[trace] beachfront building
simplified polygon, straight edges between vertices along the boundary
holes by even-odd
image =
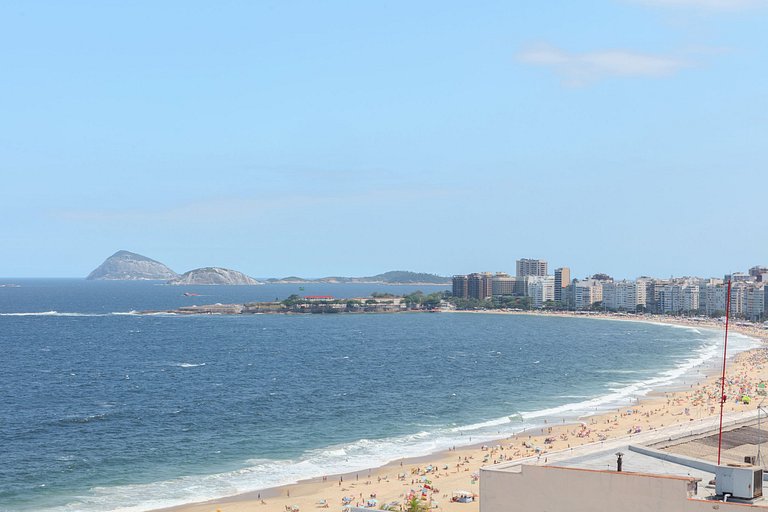
[[[698,311],[700,308],[700,287],[697,280],[688,278],[680,278],[661,286],[657,286],[658,305],[658,312],[666,314],[678,314],[686,312]]]
[[[699,285],[691,283],[684,285],[682,292],[683,311],[688,312],[693,312],[699,310]]]
[[[741,317],[746,315],[747,311],[747,291],[750,287],[750,285],[747,281],[739,280],[741,281],[732,282],[731,286],[730,309],[730,314],[736,317]]]
[[[640,305],[645,306],[645,284],[632,281],[623,280],[614,282],[602,282],[603,305],[606,309],[616,311],[636,311]]]
[[[700,305],[704,315],[711,316],[725,313],[726,307],[727,287],[723,284],[721,280],[711,280],[702,287],[704,291],[704,293],[699,295],[704,297],[704,302]]]
[[[643,279],[646,285],[645,289],[646,299],[646,311],[652,313],[658,314],[663,313],[663,298],[665,285],[666,286],[670,284],[670,280],[663,280],[646,277],[640,279]]]
[[[487,271],[482,273],[474,273],[467,275],[455,275],[452,279],[452,296],[465,299],[473,298],[480,300],[485,300],[492,297],[492,274]]]
[[[766,310],[765,295],[766,285],[756,286],[748,287],[746,294],[746,308],[745,317],[751,320],[757,320],[763,318]]]
[[[556,268],[554,275],[554,300],[561,303],[565,302],[563,297],[570,282],[570,269],[567,267]]]
[[[546,302],[554,301],[555,283],[554,276],[528,276],[525,278],[527,281],[527,296],[531,298],[531,307],[538,309],[542,308]]]
[[[468,277],[465,275],[454,275],[452,279],[452,296],[455,297],[466,299],[469,297],[468,292]]]
[[[635,280],[636,306],[636,310],[643,310],[643,311],[647,309],[647,295],[648,283],[649,279],[641,277]]]
[[[548,273],[548,266],[547,261],[535,259],[521,259],[516,261],[516,277],[535,276],[546,276]]]
[[[498,272],[492,277],[492,294],[494,297],[507,296],[515,295],[515,288],[516,278],[506,273]]]
[[[572,298],[571,302],[574,309],[580,310],[590,308],[594,304],[602,302],[603,298],[602,291],[602,282],[594,279],[587,279],[583,280],[575,280],[571,286]]]
[[[492,281],[493,275],[489,272],[484,272],[480,273],[473,273],[468,275],[468,292],[469,298],[472,298],[480,300],[486,300],[492,298]]]

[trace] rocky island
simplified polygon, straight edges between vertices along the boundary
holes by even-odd
[[[160,262],[144,256],[124,250],[120,250],[108,258],[98,267],[89,274],[86,279],[91,280],[166,280],[176,278],[178,274]]]
[[[262,283],[240,272],[233,270],[217,267],[205,267],[189,271],[168,281],[169,285],[258,285]]]
[[[257,285],[266,284],[238,271],[219,267],[206,267],[194,269],[180,275],[156,260],[124,250],[119,250],[86,277],[90,280],[162,280],[171,285]],[[364,277],[352,277],[332,276],[314,279],[292,276],[279,279],[275,278],[266,279],[266,283],[273,284],[374,284],[397,285],[451,285],[451,278],[428,273],[405,271],[389,271],[380,274]]]

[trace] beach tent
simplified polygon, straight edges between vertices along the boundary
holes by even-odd
[[[470,492],[466,491],[454,491],[452,497],[451,501],[461,503],[469,503],[474,501],[474,494]]]

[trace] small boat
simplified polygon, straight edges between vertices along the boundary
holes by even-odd
[[[191,292],[184,292],[183,295],[189,297],[193,297],[200,296],[199,294]]]

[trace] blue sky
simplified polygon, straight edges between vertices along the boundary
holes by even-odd
[[[711,276],[768,262],[766,175],[768,157],[768,0],[609,0],[529,2],[102,2],[7,2],[0,5],[0,277],[84,276],[114,251],[126,249],[160,260],[180,272],[209,264],[233,268],[255,276],[370,275],[395,268],[449,274],[484,270],[513,272],[516,258],[545,258],[552,266],[570,266],[575,276],[604,272],[619,277],[686,275]]]

